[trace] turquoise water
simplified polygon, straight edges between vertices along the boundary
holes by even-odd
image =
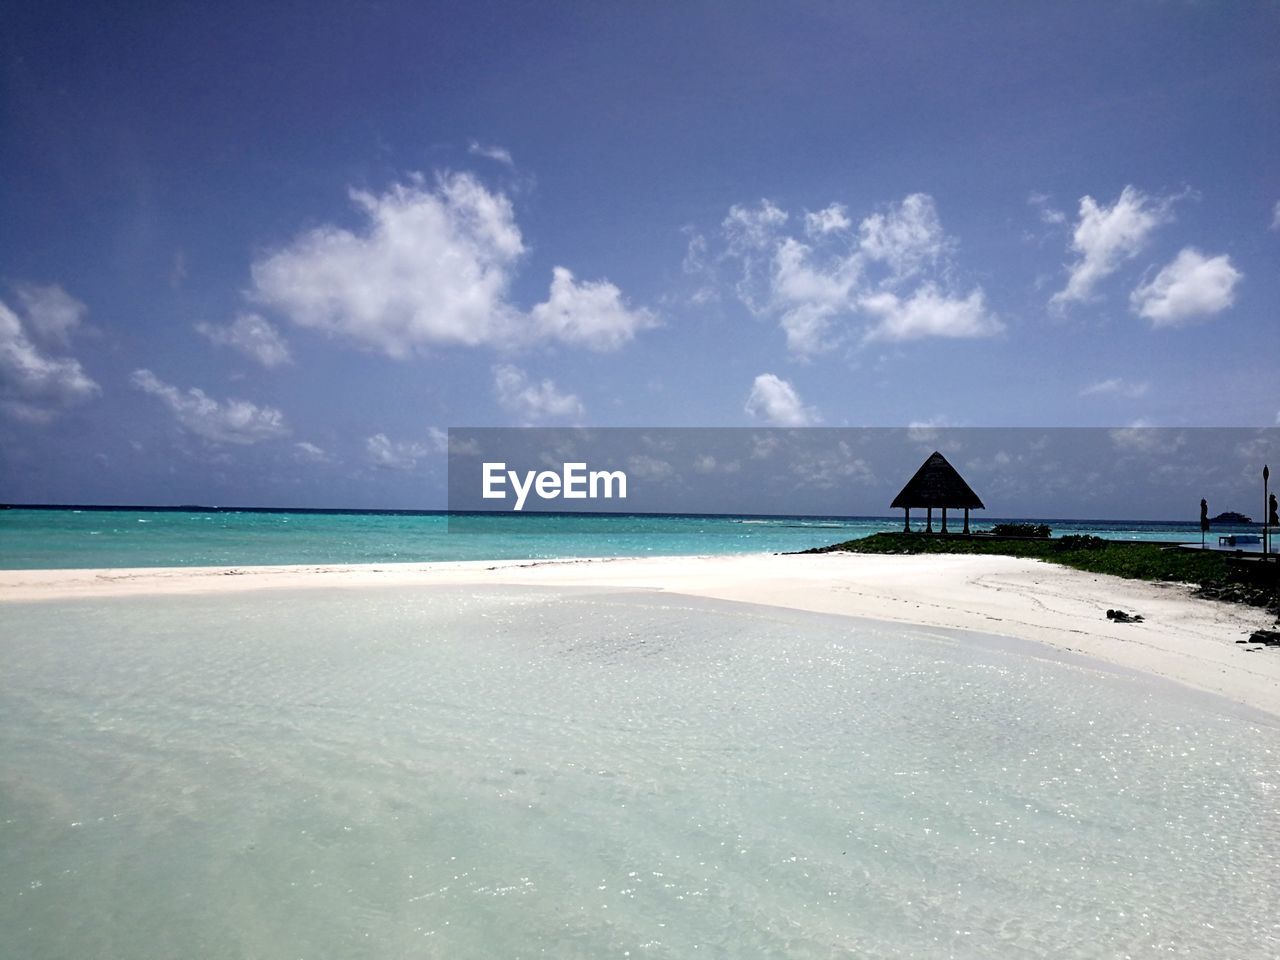
[[[496,559],[541,559],[569,557],[694,555],[794,551],[902,528],[900,518],[780,518],[502,514],[458,519],[435,514],[0,509],[0,569],[369,563]],[[1087,533],[1116,539],[1200,541],[1195,524],[1049,520],[1055,535]],[[974,521],[973,530],[989,529],[993,520]]]
[[[1040,660],[997,638],[625,591],[412,587],[6,604],[0,655],[0,956],[18,958],[476,958],[1026,958],[1273,958],[1280,954],[1279,728],[1214,699],[1077,661]]]

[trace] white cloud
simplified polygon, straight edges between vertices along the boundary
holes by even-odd
[[[844,204],[834,203],[817,212],[805,212],[805,232],[811,236],[822,236],[833,233],[847,230],[851,227],[852,223],[848,216],[847,208]]]
[[[839,311],[828,306],[814,303],[801,303],[788,309],[780,315],[779,322],[785,334],[788,349],[798,356],[806,358],[836,347],[836,341],[830,334]]]
[[[760,249],[768,246],[777,232],[789,219],[788,214],[764,198],[756,209],[740,205],[732,205],[721,227],[733,250]]]
[[[639,479],[654,481],[661,481],[669,479],[674,475],[674,470],[671,464],[667,461],[644,454],[629,456],[627,460],[628,473]]]
[[[1193,248],[1184,249],[1149,282],[1141,285],[1132,292],[1130,300],[1133,311],[1151,321],[1153,328],[1180,326],[1197,318],[1215,314],[1231,306],[1234,301],[1234,288],[1244,275],[1233,267],[1227,254],[1208,258]]]
[[[379,195],[354,190],[350,195],[366,221],[358,231],[327,224],[299,236],[289,245],[253,263],[250,299],[284,314],[296,325],[329,333],[400,359],[428,347],[446,345],[512,347],[544,338],[601,350],[615,349],[658,321],[648,310],[627,308],[617,287],[607,281],[577,282],[566,268],[555,268],[548,300],[525,314],[506,299],[516,265],[526,249],[509,200],[504,194],[491,192],[470,174],[441,175],[431,189],[419,177]]]
[[[809,449],[799,451],[791,465],[791,472],[799,485],[823,489],[846,487],[850,484],[868,484],[874,482],[874,475],[866,461],[856,456],[849,442],[841,440],[831,447],[817,450]]]
[[[1130,259],[1143,249],[1154,230],[1171,220],[1171,209],[1174,198],[1153,198],[1130,186],[1126,186],[1117,201],[1110,207],[1100,205],[1090,196],[1086,195],[1080,200],[1079,217],[1073,233],[1072,248],[1080,256],[1070,268],[1067,285],[1051,297],[1050,304],[1056,306],[1088,299],[1097,283],[1114,272],[1124,262]]]
[[[681,233],[688,238],[685,253],[682,262],[682,271],[686,276],[697,278],[699,286],[688,296],[689,302],[700,305],[713,302],[719,299],[719,294],[715,287],[715,276],[716,266],[708,257],[709,247],[707,238],[690,224],[681,228]]]
[[[797,354],[806,355],[819,352],[832,346],[829,331],[836,317],[849,311],[852,297],[862,276],[862,259],[856,255],[836,258],[818,267],[811,259],[812,249],[807,245],[788,237],[778,245],[774,259],[772,279],[772,299],[779,312],[779,322],[787,336],[788,347]]]
[[[1154,427],[1149,421],[1139,418],[1126,427],[1109,430],[1110,439],[1116,447],[1128,453],[1143,454],[1170,453],[1185,445],[1185,436],[1179,431],[1169,428]]]
[[[530,314],[535,330],[542,335],[569,343],[603,351],[616,349],[632,339],[638,331],[657,326],[657,319],[645,309],[631,310],[625,304],[619,289],[608,281],[578,282],[567,268],[555,267],[548,300],[535,306]]]
[[[1037,209],[1041,222],[1048,225],[1059,225],[1065,223],[1067,218],[1064,212],[1049,205],[1050,199],[1049,195],[1032,192],[1028,198],[1028,203]]]
[[[238,316],[231,324],[223,326],[205,323],[196,324],[195,329],[214,344],[234,348],[269,369],[292,363],[292,358],[287,343],[274,326],[258,314],[249,313]]]
[[[382,432],[366,438],[366,453],[370,463],[381,469],[402,470],[411,470],[416,466],[419,460],[427,456],[430,451],[425,445],[413,441],[393,442]]]
[[[448,439],[447,432],[433,426],[428,429],[428,438],[426,444],[415,440],[403,441],[393,441],[385,433],[378,433],[367,438],[365,446],[367,459],[374,466],[380,469],[408,471],[414,469],[421,460],[433,454],[446,453],[448,449]]]
[[[330,459],[328,453],[318,446],[312,443],[304,441],[301,441],[294,444],[296,458],[305,462],[316,463],[325,462]]]
[[[428,427],[428,437],[431,445],[436,452],[448,453],[450,449],[448,431],[435,426]]]
[[[252,298],[287,315],[294,324],[342,336],[395,357],[404,357],[416,348],[431,344],[473,345],[511,340],[514,318],[505,298],[512,267],[525,248],[508,199],[489,192],[471,176],[460,174],[440,177],[435,189],[426,189],[420,181],[395,185],[381,196],[352,190],[351,197],[367,221],[362,233],[327,224],[305,233],[288,246],[257,261],[252,265]]]
[[[777,298],[788,303],[814,303],[839,307],[847,303],[851,292],[860,278],[861,265],[856,259],[838,261],[829,269],[816,268],[810,260],[811,248],[801,242],[788,238],[779,244],[775,257],[774,291]]]
[[[48,424],[59,412],[49,407],[14,399],[2,399],[0,403],[0,409],[6,416],[21,422],[38,425]]]
[[[692,465],[695,472],[701,474],[706,474],[713,473],[716,469],[717,465],[717,461],[714,456],[707,454],[703,454],[696,457]]]
[[[1021,463],[1025,458],[1020,454],[1015,458],[1004,450],[999,450],[989,459],[984,459],[980,457],[975,457],[968,460],[965,465],[966,471],[972,471],[976,473],[988,473],[1000,471],[1016,461]]]
[[[695,473],[706,475],[717,473],[733,474],[738,472],[741,468],[741,462],[736,460],[720,461],[714,456],[709,454],[701,454],[692,462],[692,467]]]
[[[1280,230],[1280,201],[1277,201],[1274,206],[1272,212],[1272,218],[1270,226],[1270,230]]]
[[[862,339],[912,339],[929,336],[966,337],[990,336],[1003,330],[1003,325],[987,311],[981,287],[963,296],[951,292],[951,257],[957,243],[943,231],[932,197],[918,192],[867,217],[859,224],[856,242],[847,234],[851,222],[845,206],[835,202],[817,214],[805,214],[805,239],[787,235],[788,214],[766,200],[756,208],[733,206],[723,224],[724,258],[739,261],[743,272],[735,292],[752,312],[775,318],[786,335],[788,349],[803,358],[854,340],[853,323],[865,319]]]
[[[753,435],[751,439],[752,447],[750,455],[752,459],[771,459],[781,446],[779,438],[770,432],[762,435]]]
[[[1133,382],[1127,381],[1122,378],[1112,378],[1092,383],[1080,390],[1080,397],[1105,395],[1138,398],[1146,395],[1149,389],[1149,383],[1145,381],[1139,382]]]
[[[771,373],[763,373],[756,377],[743,410],[750,416],[775,426],[798,427],[809,426],[821,421],[816,410],[803,404],[798,394],[790,383]]]
[[[731,207],[721,226],[723,237],[726,243],[726,256],[737,259],[743,272],[735,285],[735,292],[740,301],[754,313],[763,314],[770,308],[768,283],[771,261],[779,232],[789,219],[788,214],[767,200],[762,200],[757,208],[735,205]]]
[[[958,453],[963,449],[964,443],[960,438],[962,434],[955,429],[958,425],[943,413],[924,420],[913,420],[908,425],[906,438],[926,452],[940,450],[949,453]]]
[[[493,368],[495,394],[501,407],[519,416],[523,422],[532,423],[553,419],[579,419],[585,414],[585,408],[577,396],[561,392],[552,380],[544,379],[536,383],[531,381],[523,370],[509,364],[502,364]]]
[[[26,312],[25,320],[0,301],[0,408],[11,417],[33,423],[46,423],[66,408],[98,394],[101,388],[84,371],[79,361],[73,357],[52,355],[34,343],[30,335],[64,344],[84,314],[84,306],[56,287],[22,287],[17,290]]]
[[[277,409],[234,398],[221,402],[212,399],[199,388],[192,388],[184,392],[177,387],[161,382],[149,369],[135,370],[131,378],[135,387],[161,400],[184,429],[211,442],[247,445],[288,435],[288,431],[283,414]]]
[[[435,451],[451,456],[472,457],[479,456],[482,448],[475,438],[466,438],[456,435],[451,437],[448,430],[433,426],[428,429],[428,437],[431,445]]]
[[[496,161],[510,168],[514,168],[514,162],[510,151],[498,146],[481,144],[474,140],[469,143],[468,153]]]
[[[23,305],[28,323],[35,335],[45,340],[64,346],[68,344],[70,336],[80,324],[87,312],[87,307],[58,286],[18,285],[15,290]]]
[[[940,428],[953,426],[945,416],[939,416],[925,420],[914,420],[909,423],[907,431],[908,437],[913,443],[930,445],[936,443],[940,434]]]
[[[890,205],[886,212],[875,214],[863,220],[859,227],[861,249],[871,259],[885,263],[892,269],[894,282],[915,275],[925,266],[938,260],[948,252],[952,243],[946,236],[937,215],[933,198],[926,194],[916,193],[907,196],[900,204]]]
[[[866,335],[866,340],[903,341],[927,337],[970,338],[991,336],[1004,329],[1003,324],[986,310],[984,293],[979,287],[963,298],[945,296],[931,285],[925,285],[904,300],[888,290],[863,298],[862,307],[878,320]]]
[[[685,274],[696,276],[706,271],[707,267],[706,256],[707,258],[708,245],[706,237],[697,231],[691,226],[686,226],[680,231],[689,237],[685,255],[682,261],[682,269]]]

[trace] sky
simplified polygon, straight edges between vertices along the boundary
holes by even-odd
[[[1261,521],[1267,512],[1261,464],[1280,462],[1280,428],[1174,427],[1056,428],[972,428],[917,426],[902,428],[805,427],[707,428],[455,428],[448,435],[448,507],[458,511],[669,513],[883,517],[903,515],[890,507],[931,454],[940,453],[961,475],[982,504],[977,519],[1170,520],[1195,526],[1203,497],[1210,518],[1230,509]],[[913,519],[923,524],[926,511],[916,506]],[[465,523],[450,530],[478,529]]]
[[[1280,4],[1141,1],[1096,3],[141,3],[111,5],[0,1],[0,502],[443,508],[448,429],[464,427],[1273,427],[1280,424]]]

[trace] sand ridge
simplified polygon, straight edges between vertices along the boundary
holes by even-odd
[[[837,554],[457,562],[361,565],[0,571],[0,603],[91,597],[101,598],[190,593],[211,594],[255,590],[355,589],[376,586],[449,586],[510,585],[558,587],[609,587],[645,590],[1012,636],[1162,677],[1280,716],[1280,649],[1257,650],[1235,643],[1274,621],[1264,610],[1192,597],[1187,585],[1150,583],[1082,572],[1031,559],[952,555],[889,556]],[[1115,623],[1104,616],[1110,607],[1144,615],[1142,623]]]

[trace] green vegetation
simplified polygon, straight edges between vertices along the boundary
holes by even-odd
[[[1091,572],[1112,574],[1126,578],[1197,583],[1226,578],[1225,556],[1221,553],[1170,549],[1158,544],[1110,541],[1093,536],[1077,536],[1040,540],[1010,540],[933,536],[915,534],[884,533],[808,551],[818,553],[840,551],[879,554],[909,554],[932,553],[998,555],[1040,559]]]
[[[1050,538],[1051,528],[1046,524],[1012,523],[998,523],[993,526],[990,532],[995,536],[1046,539]]]
[[[968,554],[1009,556],[1044,560],[1083,571],[1151,581],[1188,583],[1198,586],[1199,595],[1275,608],[1280,606],[1280,593],[1274,581],[1265,585],[1244,581],[1228,562],[1226,554],[1208,551],[1185,550],[1153,543],[1111,541],[1091,536],[1069,536],[1058,539],[1021,539],[1003,540],[983,537],[933,536],[917,534],[884,533],[803,552],[810,553],[847,552],[871,554]]]

